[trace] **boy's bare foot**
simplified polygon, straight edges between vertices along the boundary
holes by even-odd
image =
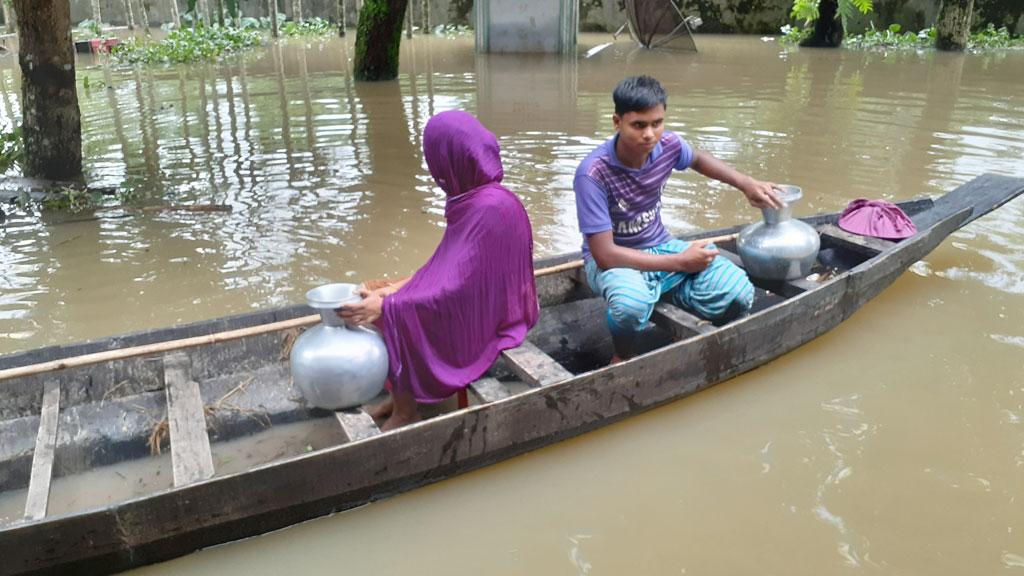
[[[402,415],[397,413],[393,413],[384,424],[380,426],[380,431],[385,432],[395,429],[417,422],[421,419],[417,411],[411,415]]]
[[[364,410],[373,420],[377,421],[385,419],[392,415],[394,408],[393,400],[389,397],[388,399],[380,403],[369,406]]]
[[[611,359],[609,365],[614,365],[623,362],[622,358],[616,354],[614,354]]]

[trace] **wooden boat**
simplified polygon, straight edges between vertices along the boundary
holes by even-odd
[[[523,347],[506,351],[486,376],[471,386],[475,403],[382,435],[366,414],[356,411],[334,413],[310,411],[293,395],[282,348],[295,333],[280,329],[302,323],[309,309],[299,306],[0,357],[0,489],[27,488],[27,520],[0,527],[0,573],[105,573],[170,559],[208,546],[259,534],[409,490],[576,435],[694,393],[778,357],[838,325],[959,228],[1024,192],[1024,180],[985,174],[936,200],[920,199],[900,204],[918,226],[918,234],[897,243],[850,234],[836,227],[837,214],[805,218],[821,232],[822,249],[816,269],[808,279],[759,284],[754,309],[746,316],[719,326],[662,302],[656,308],[653,325],[643,336],[643,353],[621,364],[606,366],[612,352],[601,301],[589,292],[571,255],[541,260],[537,267],[557,267],[537,280],[542,317]],[[168,406],[175,486],[127,501],[59,515],[45,514],[52,468],[66,475],[123,459],[146,458],[151,423],[134,416],[128,405]],[[240,389],[245,381],[251,384],[231,399],[244,406],[259,406],[273,423],[315,418],[335,419],[348,441],[219,477],[212,468],[207,425],[221,438],[251,433],[258,424],[245,415],[203,410],[204,403]],[[149,346],[135,352],[181,347],[159,343],[190,338],[191,345],[213,333],[215,342],[160,355],[122,357],[107,362],[78,365],[83,354],[121,355],[124,347]],[[28,366],[49,361],[63,370],[40,373]],[[735,245],[725,240],[718,244],[726,255]],[[734,234],[738,226],[711,234]]]

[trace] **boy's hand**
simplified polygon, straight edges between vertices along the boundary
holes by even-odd
[[[690,244],[686,250],[675,255],[674,261],[675,267],[672,271],[676,272],[695,273],[699,273],[708,267],[719,251],[714,248],[706,248],[708,241],[695,241]]]
[[[337,315],[343,319],[348,326],[357,326],[371,324],[382,315],[383,289],[373,290],[373,291],[363,288],[359,290],[363,300],[355,303],[344,304],[336,311]]]
[[[773,183],[751,179],[741,190],[747,198],[750,204],[757,208],[782,208],[784,204],[779,197],[776,189]]]

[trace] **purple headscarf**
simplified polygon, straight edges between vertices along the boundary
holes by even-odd
[[[500,184],[503,174],[497,140],[474,116],[457,110],[436,114],[425,126],[423,141],[425,159],[435,181],[447,194],[445,213],[447,228],[433,256],[398,292],[383,299],[382,331],[389,355],[389,378],[394,392],[412,394],[418,402],[431,403],[447,398],[484,374],[502,350],[519,346],[537,320],[539,312],[533,274],[532,233],[528,217],[518,198]]]

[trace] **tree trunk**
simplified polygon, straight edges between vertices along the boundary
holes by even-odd
[[[413,34],[413,6],[410,2],[406,9],[406,37],[411,39]]]
[[[224,19],[224,8],[222,0],[216,0],[215,7],[217,14],[217,22],[220,27],[223,28],[225,24]]]
[[[123,8],[125,13],[125,17],[126,25],[129,30],[134,30],[135,24],[133,10],[131,3],[131,0],[123,0]],[[4,0],[0,0],[1,3]]]
[[[301,0],[292,0],[292,18],[294,22],[303,22],[302,14]]]
[[[409,0],[365,0],[359,16],[355,46],[354,67],[355,80],[379,81],[396,79],[398,73],[399,53],[403,22]]]
[[[821,0],[819,7],[819,17],[816,21],[811,35],[799,45],[804,47],[828,47],[835,48],[841,45],[844,35],[842,20],[838,16],[838,0]]]
[[[268,0],[268,8],[271,21],[271,33],[272,37],[276,38],[279,36],[278,19],[278,7],[277,0]]]
[[[140,0],[140,11],[139,9],[140,18],[143,30],[146,34],[150,34],[150,24],[148,15],[149,5],[149,0]]]
[[[102,18],[99,0],[92,0],[91,3],[93,20],[95,21],[97,25],[102,25]]]
[[[337,20],[339,37],[345,37],[346,33],[346,7],[345,0],[338,0],[336,5],[337,11]]]
[[[429,6],[429,0],[421,0],[421,32],[424,34],[430,34]]]
[[[950,51],[962,51],[967,47],[974,4],[974,0],[942,0],[936,20],[936,49]]]
[[[0,4],[2,4],[2,9],[6,32],[13,33],[16,25],[14,20],[13,12],[10,8],[6,0],[0,0]]]
[[[176,29],[181,28],[181,24],[180,13],[177,0],[170,0],[170,11],[173,23]]]
[[[65,0],[13,0],[17,16],[19,43],[19,61],[22,77],[22,133],[25,156],[25,176],[56,180],[79,180],[82,176],[81,119],[76,90],[73,44],[71,34],[70,3]]]

